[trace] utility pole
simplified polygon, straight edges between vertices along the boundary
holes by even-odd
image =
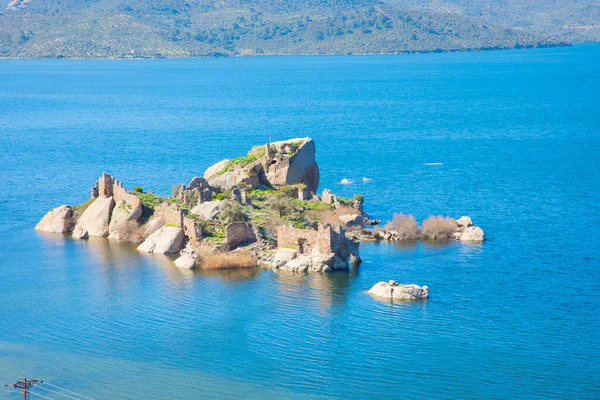
[[[12,386],[13,388],[20,389],[22,392],[22,399],[24,400],[28,400],[30,399],[29,394],[29,389],[38,382],[43,383],[43,381],[41,380],[27,380],[25,377],[23,381],[18,381],[14,384],[6,384],[3,386]]]

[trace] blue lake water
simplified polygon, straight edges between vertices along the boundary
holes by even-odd
[[[0,61],[0,384],[23,377],[43,379],[98,399],[287,398],[600,398],[600,44],[583,44],[566,48],[395,56],[297,57],[122,61]],[[275,140],[308,136],[315,138],[322,185],[341,195],[365,194],[367,211],[374,217],[388,220],[394,212],[412,213],[419,221],[431,214],[468,215],[485,230],[488,239],[482,246],[457,243],[362,244],[363,265],[347,273],[303,275],[262,270],[220,273],[187,273],[174,267],[169,258],[140,254],[130,246],[99,240],[77,241],[35,232],[33,227],[46,211],[63,203],[77,204],[87,199],[91,185],[102,172],[112,173],[129,188],[139,185],[165,195],[173,184],[186,182],[220,159],[245,153],[252,145],[266,142],[269,131]],[[430,286],[429,301],[393,305],[373,299],[366,292],[375,282],[391,279]],[[0,398],[16,398],[17,394],[0,386]],[[343,177],[356,181],[351,186],[338,184]],[[41,388],[33,392],[59,399]]]

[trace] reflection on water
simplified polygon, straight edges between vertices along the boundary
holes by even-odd
[[[260,275],[262,268],[260,267],[256,267],[252,268],[238,268],[226,269],[208,270],[200,268],[194,270],[193,274],[199,277],[213,277],[220,278],[224,281],[249,281],[255,279]]]

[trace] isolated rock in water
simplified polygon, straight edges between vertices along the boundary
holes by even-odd
[[[85,236],[80,236],[82,232],[86,231],[90,237],[104,237],[109,235],[109,223],[112,211],[114,207],[114,201],[112,196],[110,197],[99,197],[86,209],[77,222],[74,229],[74,233],[73,237],[78,237],[82,238]]]
[[[320,181],[319,169],[315,159],[316,147],[314,141],[309,138],[296,138],[283,141],[275,142],[266,147],[266,159],[262,160],[264,170],[264,174],[269,184],[276,186],[288,185],[301,183],[305,184],[308,191],[316,192]],[[261,150],[255,147],[250,154]]]
[[[144,230],[144,238],[148,237],[153,233],[164,226],[165,225],[165,221],[163,217],[159,216],[160,217],[155,217],[150,220],[146,225],[145,229]]]
[[[382,299],[397,300],[415,300],[428,298],[428,287],[423,285],[423,287],[413,284],[401,285],[392,280],[388,282],[380,282],[373,286],[369,291],[369,293]]]
[[[118,200],[113,209],[109,226],[109,239],[124,240],[136,240],[136,232],[134,232],[138,227],[137,222],[142,214],[142,205],[138,198],[137,204],[132,204],[124,200]]]
[[[457,220],[456,221],[457,225],[462,228],[462,227],[466,228],[469,227],[473,225],[471,218],[467,216],[463,216]]]
[[[218,188],[222,190],[229,190],[241,183],[249,184],[252,187],[257,187],[259,183],[259,177],[256,169],[260,170],[263,168],[257,163],[250,163],[247,165],[239,165],[231,164],[231,160],[226,159],[208,168],[205,173],[204,177],[210,186]]]
[[[221,199],[216,201],[211,201],[199,204],[190,211],[190,213],[196,215],[200,218],[209,221],[218,221],[220,214],[220,207],[225,203]]]
[[[35,227],[35,230],[46,232],[61,233],[71,232],[74,228],[75,224],[74,214],[72,208],[66,204],[48,212]]]
[[[195,269],[197,265],[198,254],[190,247],[186,246],[180,253],[180,257],[175,260],[174,263],[178,268],[187,269]]]
[[[349,214],[345,215],[338,216],[341,221],[343,226],[350,229],[355,228],[362,228],[364,224],[364,219],[362,215],[358,214]]]
[[[484,241],[484,232],[481,228],[474,226],[470,226],[472,227],[467,228],[465,232],[461,235],[460,240],[463,241],[476,242],[480,242]]]
[[[140,251],[151,253],[172,254],[177,253],[182,250],[184,242],[184,232],[181,228],[169,226],[164,226],[150,235],[137,249]]]

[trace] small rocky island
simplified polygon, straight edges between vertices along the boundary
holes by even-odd
[[[214,269],[255,267],[259,265],[300,272],[325,272],[348,269],[350,265],[360,263],[359,241],[432,239],[442,240],[483,241],[483,231],[465,217],[456,220],[446,217],[431,217],[419,228],[413,217],[399,214],[383,228],[365,229],[368,225],[377,225],[380,221],[370,219],[364,211],[362,195],[355,195],[353,199],[338,197],[327,189],[317,195],[320,177],[315,155],[315,142],[309,138],[297,138],[254,147],[245,156],[224,160],[208,168],[202,177],[194,177],[190,183],[173,186],[171,197],[161,197],[138,186],[129,191],[111,175],[103,174],[92,188],[89,201],[77,206],[63,205],[48,212],[34,229],[39,231],[69,234],[75,239],[104,236],[110,240],[137,243],[140,252],[180,255],[173,261],[177,267]],[[427,292],[413,291],[416,299]]]

